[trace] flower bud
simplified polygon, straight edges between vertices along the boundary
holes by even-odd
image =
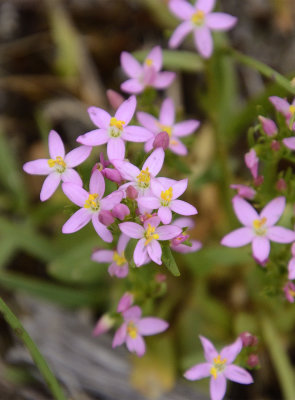
[[[170,141],[168,133],[165,131],[161,131],[163,132],[158,133],[155,138],[153,142],[153,147],[154,149],[159,148],[163,148],[163,150],[165,150],[167,149],[169,145],[169,141]]]
[[[240,197],[251,200],[255,197],[256,193],[256,191],[252,188],[245,185],[239,184],[233,184],[229,186],[231,187],[230,188],[237,190],[237,195]]]
[[[287,282],[283,289],[285,294],[286,299],[291,303],[294,303],[295,291],[295,286],[292,281],[291,283],[290,281],[288,282]]]
[[[130,199],[134,200],[137,199],[138,195],[138,191],[134,188],[135,187],[131,185],[127,187],[126,192],[126,196]]]
[[[124,204],[118,204],[113,208],[112,213],[112,215],[116,218],[120,219],[121,221],[124,220],[125,217],[130,214],[130,211],[128,207]]]
[[[110,330],[114,324],[115,320],[108,315],[109,314],[104,314],[98,321],[93,330],[92,335],[94,336],[98,336]]]
[[[245,331],[240,334],[240,337],[242,341],[243,345],[243,347],[245,347],[257,345],[258,341],[257,337],[248,332]]]
[[[269,136],[274,136],[276,135],[278,131],[277,126],[274,121],[268,118],[262,117],[264,116],[260,116],[258,117],[262,126],[263,131]]]
[[[106,210],[102,210],[99,214],[99,216],[98,218],[101,223],[106,226],[108,226],[112,224],[115,220],[115,219],[110,211]]]
[[[167,276],[165,274],[157,273],[155,276],[155,281],[158,283],[162,283],[166,281],[167,280]]]
[[[264,183],[264,176],[260,175],[261,176],[256,176],[258,177],[254,179],[254,184],[255,186],[259,186],[262,185],[263,181]]]
[[[122,180],[122,178],[118,170],[110,168],[105,168],[102,172],[103,176],[111,181],[116,182],[114,183],[120,184]]]
[[[257,355],[255,354],[250,354],[247,360],[247,362],[248,366],[252,368],[256,367],[259,363],[259,359]]]
[[[287,185],[284,179],[282,178],[280,178],[276,183],[276,189],[279,191],[285,191],[287,189]]]
[[[115,110],[124,102],[124,98],[117,92],[111,89],[108,89],[106,92],[107,97],[110,104]]]
[[[125,311],[129,308],[130,308],[133,303],[134,299],[134,297],[131,293],[127,292],[120,298],[117,308],[117,312],[121,312],[120,313]]]
[[[250,171],[254,179],[256,179],[258,176],[258,167],[259,159],[256,154],[256,150],[252,149],[247,153],[246,152],[244,159],[245,159],[245,163],[247,167]]]
[[[279,151],[280,147],[280,143],[278,141],[274,140],[273,140],[271,144],[271,149],[274,151]]]

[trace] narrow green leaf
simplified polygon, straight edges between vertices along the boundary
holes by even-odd
[[[169,244],[165,244],[163,245],[162,246],[162,260],[164,264],[171,273],[172,275],[176,276],[180,276],[180,272],[177,265],[175,260],[172,254]]]

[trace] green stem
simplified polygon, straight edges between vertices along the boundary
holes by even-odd
[[[266,77],[270,79],[275,82],[283,88],[294,95],[295,93],[295,86],[293,86],[289,80],[279,73],[267,65],[263,63],[241,53],[232,49],[229,49],[229,53],[238,61],[251,68],[256,70]]]
[[[281,343],[280,338],[273,325],[271,321],[266,315],[261,318],[262,332],[263,336],[267,346],[275,369],[280,383],[283,394],[285,400],[294,400],[295,387],[294,384],[294,375],[292,367]]]
[[[28,349],[35,363],[46,382],[55,400],[66,400],[63,391],[57,381],[51,370],[35,344],[20,322],[1,298],[0,299],[0,311],[6,321],[10,326],[18,337],[22,340]]]

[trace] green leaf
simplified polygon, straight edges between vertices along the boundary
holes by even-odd
[[[164,264],[171,273],[172,275],[176,276],[180,276],[180,272],[177,265],[170,248],[169,244],[166,244],[162,245],[162,260]]]
[[[138,239],[132,239],[128,242],[127,246],[125,250],[125,256],[128,262],[130,267],[135,267],[135,264],[133,258],[135,248],[138,242]]]

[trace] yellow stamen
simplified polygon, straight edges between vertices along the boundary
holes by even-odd
[[[170,188],[165,191],[162,191],[161,194],[161,204],[164,206],[168,206],[171,200],[172,200],[173,194],[173,190],[171,186]]]
[[[145,232],[145,236],[146,240],[144,245],[147,246],[151,241],[155,239],[159,239],[159,235],[156,233],[154,233],[156,228],[157,227],[152,226],[149,224],[148,223],[148,228]]]
[[[121,255],[116,251],[115,250],[113,257],[113,261],[119,266],[121,266],[127,263],[126,259],[124,255],[124,250],[121,254]]]
[[[125,125],[125,121],[119,120],[118,120],[114,117],[112,117],[110,121],[110,126],[113,127],[113,126],[119,129],[120,130],[124,129],[123,128],[123,125]]]
[[[295,114],[295,105],[290,105],[289,110],[291,113],[291,114]]]
[[[205,17],[205,13],[201,10],[197,10],[193,15],[192,14],[191,21],[195,24],[199,26],[203,24],[204,22]]]
[[[135,325],[133,324],[135,323],[130,322],[127,327],[127,332],[129,336],[133,339],[135,339],[137,336],[137,329]]]
[[[153,60],[148,58],[148,59],[145,60],[145,64],[150,67],[153,66]]]
[[[66,168],[66,164],[62,157],[61,156],[57,156],[55,160],[53,159],[49,159],[48,162],[49,167],[54,168],[52,167],[59,166],[63,168]]]
[[[253,222],[253,226],[255,230],[258,230],[262,228],[265,224],[267,220],[267,219],[268,218],[264,217],[261,219],[255,219]]]
[[[96,194],[89,194],[89,196],[87,200],[85,201],[84,208],[90,208],[94,211],[98,210],[99,208],[98,194],[94,193]]]
[[[217,378],[218,372],[222,372],[224,370],[225,366],[224,364],[228,361],[227,360],[226,358],[223,359],[222,360],[220,355],[219,355],[213,359],[214,365],[211,367],[210,372],[211,374],[214,378],[215,379]]]
[[[221,356],[219,355],[213,359],[215,365],[222,365],[226,363],[227,361],[227,359],[226,358],[222,359],[221,360]]]
[[[165,131],[169,136],[170,138],[172,134],[172,127],[168,125],[164,125],[159,123],[158,125],[161,130],[161,131]]]
[[[210,372],[210,373],[214,378],[215,380],[217,377],[217,369],[215,367],[211,367]]]
[[[150,177],[149,168],[147,167],[146,169],[141,171],[139,175],[137,177],[138,182],[141,187],[145,188],[149,187],[150,181]]]

